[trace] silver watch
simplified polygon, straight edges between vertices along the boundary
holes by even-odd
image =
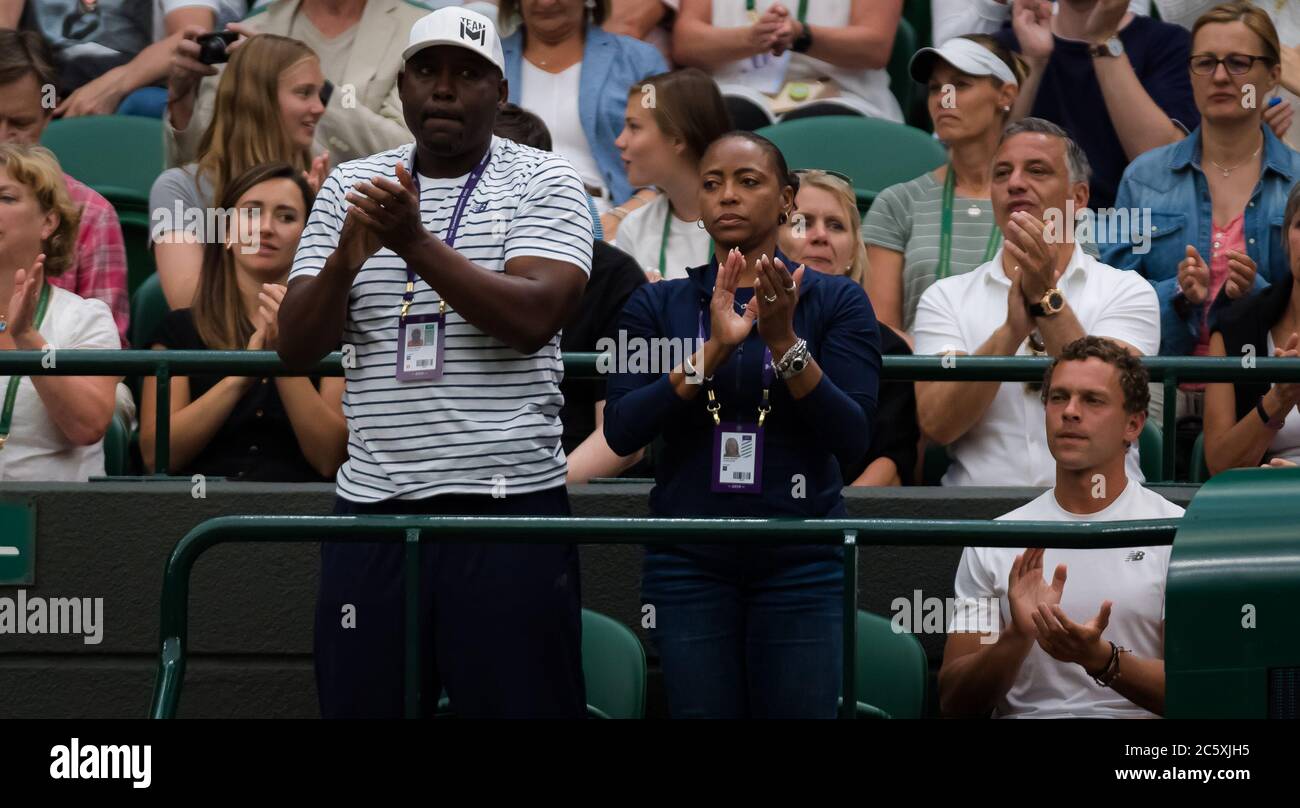
[[[787,380],[800,373],[807,367],[810,355],[805,339],[799,338],[780,360],[772,363],[774,369],[782,380]]]

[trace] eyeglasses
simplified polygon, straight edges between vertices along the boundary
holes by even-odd
[[[1271,66],[1274,62],[1270,57],[1236,53],[1231,53],[1221,59],[1211,54],[1195,54],[1189,60],[1189,65],[1191,72],[1197,75],[1211,75],[1215,73],[1219,64],[1223,64],[1230,75],[1244,75],[1250,71],[1257,60]]]

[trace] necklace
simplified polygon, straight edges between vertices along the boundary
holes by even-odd
[[[1226,178],[1229,177],[1230,173],[1253,159],[1261,153],[1263,143],[1248,157],[1232,167],[1226,167],[1211,159],[1211,163],[1222,172],[1222,176]]]

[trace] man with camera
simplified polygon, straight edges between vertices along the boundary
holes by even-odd
[[[396,81],[403,62],[391,43],[404,40],[415,22],[427,11],[402,0],[274,0],[225,32],[211,32],[187,27],[177,45],[168,90],[168,106],[163,118],[167,166],[181,165],[194,160],[201,136],[212,116],[220,67],[244,37],[259,33],[276,34],[302,40],[317,53],[326,77],[335,88],[317,130],[317,145],[337,163],[379,152],[410,141],[410,134],[404,125]]]

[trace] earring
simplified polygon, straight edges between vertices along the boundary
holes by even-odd
[[[697,228],[701,230],[705,230],[705,224],[702,219],[698,219],[696,223]]]
[[[1005,112],[1009,112],[1011,111],[1011,107],[1006,105],[1004,105],[1001,109]]]
[[[589,10],[594,10],[596,7],[596,0],[586,0],[585,4],[585,8]]]

